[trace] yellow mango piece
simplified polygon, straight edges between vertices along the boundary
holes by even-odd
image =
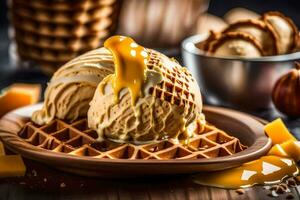
[[[275,120],[266,125],[265,125],[264,129],[266,133],[272,140],[273,145],[278,144],[280,144],[290,140],[296,141],[296,139],[288,130],[281,119],[279,118]]]
[[[280,144],[277,144],[273,146],[268,153],[268,155],[273,155],[283,157],[289,157],[289,156],[285,151]]]
[[[272,147],[268,153],[268,155],[274,155],[282,157],[288,157],[294,159],[296,162],[300,160],[300,142],[298,141],[290,140],[281,144],[277,144]]]
[[[3,143],[0,141],[0,156],[4,156],[5,155],[5,151]]]
[[[282,147],[282,148],[290,158],[293,158],[297,163],[300,159],[300,143],[299,141],[295,141],[292,140],[285,142],[279,145]]]
[[[7,156],[0,156],[0,178],[7,177],[15,177],[24,176],[26,171],[26,168],[20,155],[9,155]]]
[[[0,96],[0,117],[10,111],[18,108],[24,106],[37,103],[39,101],[41,92],[41,88],[40,84],[27,84],[17,83],[19,84],[14,84],[3,90],[1,95]]]

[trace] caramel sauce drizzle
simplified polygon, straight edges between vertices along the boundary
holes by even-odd
[[[119,94],[120,91],[125,88],[128,88],[131,94],[132,100],[132,104],[134,105],[139,97],[143,97],[142,87],[146,79],[146,72],[147,66],[146,66],[149,56],[145,48],[137,44],[134,40],[129,37],[121,36],[112,36],[105,41],[104,45],[112,54],[114,59],[115,69],[115,74],[111,77],[112,81],[113,88],[115,96],[115,101],[118,102]]]
[[[296,176],[299,172],[298,168],[296,164],[293,159],[276,156],[272,155],[267,155],[269,156],[264,156],[259,159],[246,163],[239,167],[221,171],[210,173],[201,174],[194,176],[195,182],[200,184],[217,187],[234,189],[237,188],[244,188],[259,184],[261,185],[272,184],[280,183],[284,178],[289,177]]]
[[[199,184],[217,187],[233,189],[240,188],[250,187],[257,184],[262,185],[267,185],[280,183],[283,179],[287,177],[291,177],[295,176],[299,174],[299,169],[295,161],[299,161],[300,159],[299,153],[300,149],[300,142],[293,139],[273,146],[266,156],[264,156],[256,160],[242,164],[240,167],[215,172],[211,173],[201,173],[194,176],[194,181]]]

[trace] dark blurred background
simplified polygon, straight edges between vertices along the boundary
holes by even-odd
[[[279,11],[292,18],[299,28],[300,26],[300,1],[294,0],[211,0],[208,12],[212,14],[214,14],[221,17],[228,11],[233,8],[237,7],[241,7],[249,9],[261,14],[267,11],[271,11],[274,10]]]
[[[210,13],[221,17],[228,11],[233,8],[238,7],[243,7],[254,11],[258,13],[262,13],[267,11],[274,10],[280,11],[292,18],[294,20],[298,27],[300,27],[300,1],[296,0],[246,0],[248,1],[242,0],[211,0],[208,11]],[[0,62],[0,71],[1,69],[0,81],[2,81],[3,72],[9,69],[8,62],[8,49],[9,43],[7,31],[8,24],[7,13],[7,9],[6,0],[1,0],[0,7],[0,53],[1,57]],[[0,86],[3,87],[3,81]]]

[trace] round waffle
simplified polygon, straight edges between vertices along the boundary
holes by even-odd
[[[43,71],[47,74],[51,74],[55,72],[58,68],[73,58],[78,56],[85,52],[85,51],[82,50],[78,51],[55,50],[49,49],[39,48],[24,44],[19,42],[17,48],[17,52],[20,58],[24,61],[30,61],[33,65],[37,65],[40,66]]]
[[[76,0],[72,1],[66,0],[31,0],[24,2],[26,1],[20,0],[12,0],[12,4],[17,3],[25,6],[30,5],[30,7],[37,9],[53,10],[57,11],[58,10],[62,11],[77,10],[87,10],[91,9],[95,7],[105,6],[109,6],[113,4],[119,0],[96,0],[98,1],[92,0]]]
[[[222,35],[217,39],[214,41],[210,43],[208,52],[213,54],[221,47],[229,41],[234,40],[241,40],[253,46],[253,48],[257,50],[257,52],[259,52],[261,56],[264,55],[264,52],[261,45],[255,37],[249,34],[240,32],[229,32]]]
[[[83,52],[99,47],[105,39],[114,32],[117,26],[118,15],[121,7],[121,1],[113,0],[101,0],[97,1],[91,0],[76,0],[72,1],[66,0],[31,0],[26,2],[18,0],[13,0],[9,2],[10,12],[10,19],[13,26],[12,39],[15,40],[21,62],[26,61],[34,61],[32,63],[36,63],[43,66],[43,70],[50,72],[55,71],[59,65],[65,63]]]
[[[87,49],[94,49],[101,45],[103,41],[103,39],[107,37],[109,34],[109,32],[105,30],[103,32],[99,32],[99,34],[94,36],[89,36],[77,38],[75,37],[66,38],[54,37],[45,36],[38,34],[36,34],[21,30],[17,30],[15,33],[15,40],[19,43],[28,45],[34,47],[53,50],[68,50],[72,52]]]
[[[78,37],[97,35],[104,30],[109,28],[112,24],[113,21],[111,19],[107,18],[102,19],[85,24],[79,24],[81,25],[75,24],[72,25],[64,24],[46,23],[42,22],[38,22],[30,19],[26,19],[18,16],[13,16],[12,22],[17,29],[19,29],[33,33],[47,36],[66,37]]]
[[[279,12],[272,11],[263,14],[262,19],[266,23],[273,27],[274,30],[277,35],[279,42],[278,49],[279,47],[279,53],[282,54],[289,53],[293,51],[296,47],[299,35],[299,32],[297,27],[292,20],[288,17]],[[286,35],[285,31],[287,31],[287,27],[288,25],[291,32],[290,35]],[[282,29],[282,25],[285,23],[287,26],[283,28]],[[283,20],[276,23],[279,19]],[[277,19],[277,20],[274,19],[278,18]]]
[[[92,21],[96,21],[102,18],[109,18],[113,13],[114,9],[112,6],[108,6],[96,8],[91,9],[84,12],[80,12],[72,10],[70,11],[64,11],[42,10],[36,10],[38,9],[23,6],[13,5],[11,12],[15,15],[28,19],[34,20],[40,22],[52,23],[65,24],[72,24],[77,23],[84,24]]]
[[[97,142],[98,133],[88,128],[86,119],[79,120],[73,123],[69,124],[63,121],[57,119],[52,121],[52,123],[40,127],[29,121],[19,133],[18,136],[33,145],[56,152],[66,153],[71,155],[84,156],[92,156],[98,158],[121,159],[142,159],[146,160],[151,159],[156,159],[160,160],[169,159],[188,159],[213,158],[232,155],[246,149],[246,146],[242,145],[239,140],[212,126],[206,125],[202,132],[198,133],[195,137],[191,139],[188,145],[178,144],[172,140],[159,142],[152,144],[140,145],[138,150],[136,146],[131,144],[122,144],[113,142],[108,140],[100,142]]]
[[[41,105],[35,105],[18,110],[8,114],[0,120],[0,135],[6,146],[10,149],[26,157],[46,163],[60,169],[84,175],[114,177],[120,177],[156,174],[164,174],[193,173],[201,171],[207,171],[220,170],[239,165],[244,162],[255,159],[266,153],[271,146],[271,141],[265,136],[262,124],[250,116],[240,113],[221,108],[205,107],[204,111],[209,121],[232,134],[231,136],[220,129],[210,125],[207,125],[193,137],[187,145],[173,142],[172,140],[166,140],[155,143],[143,145],[123,144],[107,141],[96,142],[97,133],[87,128],[87,119],[81,119],[73,123],[69,123],[59,120],[54,120],[47,125],[41,126],[36,125],[29,121],[32,112],[40,108]],[[247,149],[241,142],[249,147]]]
[[[23,56],[27,58],[37,59],[46,61],[55,62],[63,62],[68,61],[73,58],[85,52],[84,50],[78,51],[79,52],[74,51],[72,52],[67,50],[61,51],[54,50],[41,48],[32,47],[32,46],[20,43],[18,43],[17,50],[21,57]]]
[[[223,32],[223,33],[234,32],[244,32],[250,34],[256,38],[262,47],[264,52],[264,55],[269,55],[267,56],[279,54],[278,53],[278,38],[272,26],[259,20],[256,20],[252,19],[254,20],[247,20],[239,21],[235,23],[228,26]]]

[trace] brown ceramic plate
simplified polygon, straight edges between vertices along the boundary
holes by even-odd
[[[202,171],[215,171],[237,166],[245,162],[256,159],[267,153],[271,146],[271,140],[264,134],[263,124],[253,117],[249,115],[239,112],[223,108],[206,106],[204,108],[204,112],[208,121],[226,132],[239,139],[243,144],[248,146],[247,149],[232,155],[208,159],[204,158],[200,159],[187,159],[183,160],[177,159],[162,160],[120,159],[95,158],[83,156],[77,156],[45,150],[29,144],[25,142],[18,136],[18,132],[21,130],[25,123],[29,121],[32,112],[40,108],[41,104],[29,106],[13,111],[4,116],[0,121],[0,136],[7,148],[27,158],[39,161],[56,168],[62,170],[83,175],[105,177],[130,177],[152,175],[182,174],[195,173]]]

